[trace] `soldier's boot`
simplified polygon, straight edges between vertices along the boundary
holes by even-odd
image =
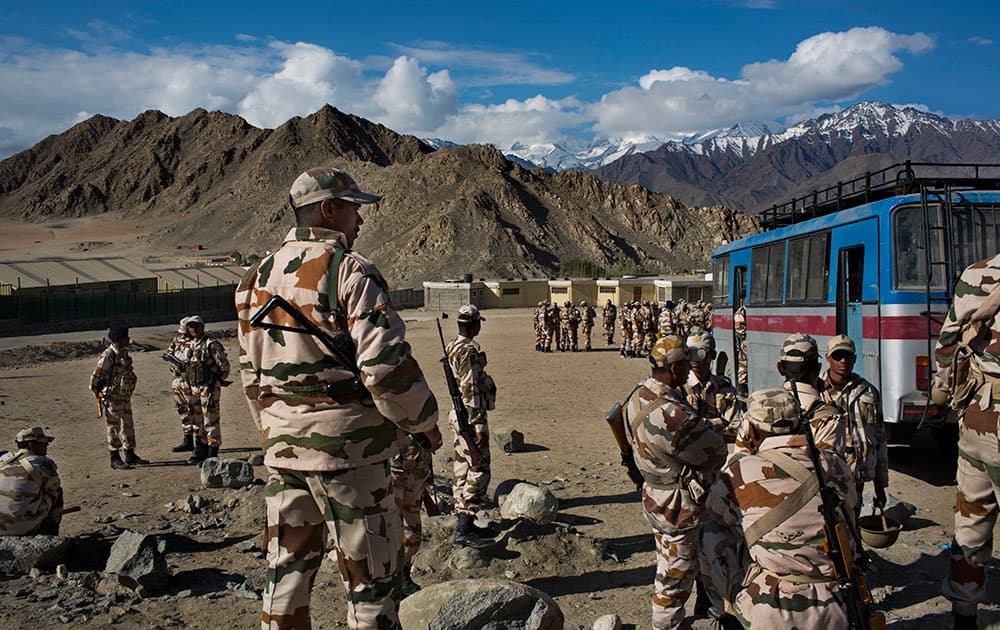
[[[192,455],[188,460],[188,463],[193,464],[199,464],[208,458],[208,446],[205,442],[197,441],[194,447]]]
[[[123,470],[132,469],[132,466],[123,461],[118,450],[110,450],[110,465],[112,469],[117,470]]]
[[[976,615],[962,615],[957,613],[953,613],[954,623],[954,630],[975,630],[978,628]]]
[[[742,625],[735,616],[724,612],[715,617],[715,627],[721,630],[744,630]]]
[[[208,458],[217,458],[219,451],[219,445],[208,445]]]
[[[172,448],[172,452],[176,453],[183,452],[190,452],[194,450],[194,443],[192,434],[184,434],[181,443],[176,446]]]
[[[402,594],[404,598],[409,596],[419,591],[422,587],[413,581],[411,575],[411,566],[407,564],[403,566],[401,573],[402,575]]]
[[[125,449],[125,455],[123,459],[126,464],[130,466],[134,466],[142,464],[148,464],[149,461],[138,456],[133,448]]]
[[[483,548],[489,546],[493,541],[489,540],[485,540],[478,535],[474,529],[472,516],[468,514],[460,513],[457,516],[457,521],[454,536],[454,545],[475,548]]]
[[[694,608],[694,613],[695,617],[704,617],[708,615],[711,607],[711,602],[706,588],[701,580],[696,580],[696,598]]]

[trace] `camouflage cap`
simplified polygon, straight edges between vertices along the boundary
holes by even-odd
[[[659,339],[653,347],[650,353],[649,358],[650,363],[657,367],[666,367],[672,364],[680,361],[689,359],[689,352],[683,341],[679,336],[671,335],[667,335]]]
[[[827,356],[831,356],[838,351],[847,351],[852,355],[856,355],[856,349],[855,344],[851,338],[846,335],[838,335],[831,338],[828,343]]]
[[[457,319],[458,322],[467,323],[478,321],[485,321],[485,317],[481,316],[478,308],[474,305],[469,304],[463,306],[459,309],[459,313]]]
[[[800,422],[798,411],[792,394],[782,389],[757,390],[749,395],[747,401],[747,410],[745,414],[746,419],[760,432],[766,434],[791,434],[797,430]]]
[[[714,338],[710,333],[688,336],[686,343],[690,353],[690,359],[693,361],[702,361],[710,357],[715,350],[716,346]]]
[[[189,318],[184,316],[179,322],[178,333],[185,333],[187,325]]]
[[[194,324],[200,324],[204,325],[204,322],[200,315],[192,315],[187,318],[186,327]]]
[[[586,300],[582,300],[580,304],[582,306],[587,306],[588,304]]]
[[[330,198],[337,198],[361,204],[374,203],[379,201],[383,197],[376,195],[362,192],[350,175],[343,171],[332,167],[316,167],[308,170],[300,175],[293,183],[290,190],[290,201],[293,208],[298,208]]]
[[[33,442],[50,443],[56,438],[46,435],[42,427],[33,427],[24,429],[17,433],[15,439],[17,443]]]
[[[780,352],[780,360],[787,362],[796,362],[803,363],[812,360],[818,360],[818,353],[817,344],[814,338],[808,335],[799,333],[795,333],[787,337],[783,343]]]

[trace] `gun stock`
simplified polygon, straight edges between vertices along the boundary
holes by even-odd
[[[473,465],[477,465],[484,460],[476,443],[468,421],[469,417],[468,410],[465,406],[458,383],[449,363],[447,349],[439,319],[436,318],[436,322],[443,355],[441,359],[444,374],[456,419],[459,434],[465,441],[469,450],[470,458]]]
[[[621,458],[621,464],[625,466],[628,477],[641,490],[644,480],[635,462],[632,448],[625,431],[623,406],[617,402],[608,413],[606,419],[613,436],[620,450]]]

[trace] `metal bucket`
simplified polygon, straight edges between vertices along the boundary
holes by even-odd
[[[858,521],[861,537],[866,545],[873,548],[887,548],[896,542],[903,528],[901,524],[883,514],[873,514],[860,517]]]

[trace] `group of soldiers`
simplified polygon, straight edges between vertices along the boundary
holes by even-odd
[[[204,322],[198,314],[183,318],[164,358],[169,364],[173,377],[171,388],[176,407],[181,419],[182,442],[173,448],[174,452],[192,452],[189,463],[198,464],[210,457],[217,457],[221,442],[220,403],[221,387],[227,383],[230,367],[224,348],[220,342],[206,335]],[[128,326],[116,325],[109,329],[107,337],[110,342],[100,355],[91,378],[90,389],[97,399],[97,414],[104,417],[111,469],[121,470],[149,462],[136,454],[136,439],[131,399],[138,380],[127,347],[130,343]]]
[[[556,303],[547,300],[538,302],[532,314],[532,319],[535,336],[535,351],[552,352],[554,346],[557,351],[570,351],[575,352],[579,350],[581,328],[583,351],[592,351],[592,333],[597,314],[593,306],[589,305],[587,301],[581,301],[578,308],[572,301],[565,301],[561,307]]]
[[[682,299],[675,303],[669,300],[662,305],[655,301],[642,301],[636,300],[623,304],[620,311],[621,321],[621,340],[620,353],[622,357],[643,358],[648,356],[657,338],[672,335],[682,338],[712,332],[712,304],[702,301],[690,303]],[[609,344],[614,341],[609,336]]]

